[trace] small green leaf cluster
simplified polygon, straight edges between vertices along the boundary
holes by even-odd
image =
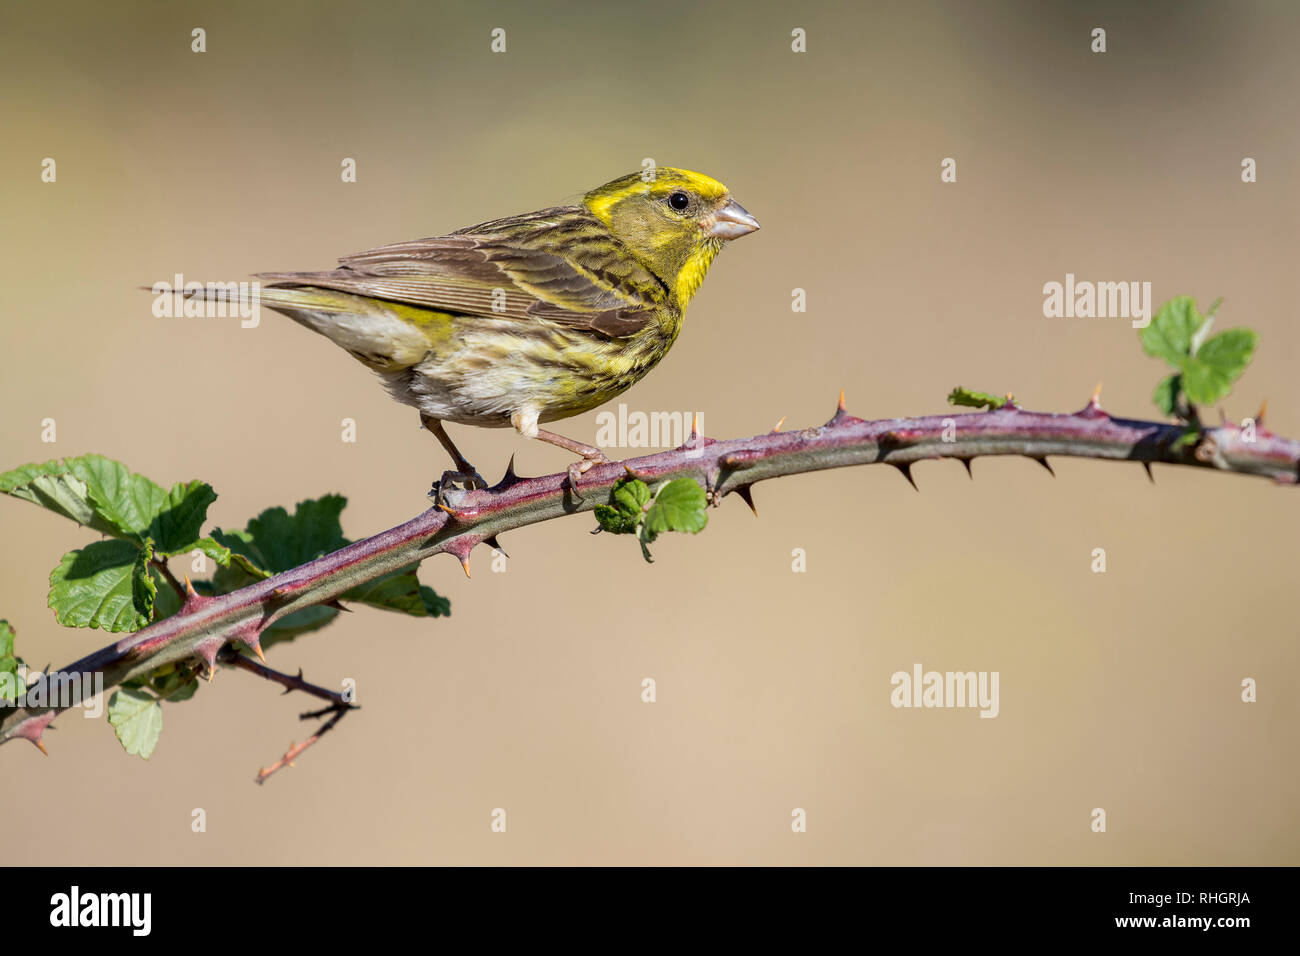
[[[223,594],[347,546],[339,519],[347,500],[337,494],[300,502],[292,514],[279,507],[265,510],[240,530],[202,532],[209,508],[218,495],[202,480],[175,484],[169,491],[111,459],[94,454],[24,466],[0,475],[0,493],[28,501],[108,537],[66,553],[50,576],[49,605],[63,626],[101,628],[111,632],[134,631],[177,612],[185,599],[166,559],[182,555],[211,558],[216,571],[211,577],[191,582],[197,593]],[[109,699],[108,718],[127,752],[149,757],[161,729],[161,702],[187,700],[198,686],[194,665],[168,665],[126,684]],[[448,616],[450,602],[419,582],[415,565],[391,573],[343,594],[340,599],[423,617]],[[314,606],[297,611],[267,628],[260,637],[262,647],[323,627],[338,617],[337,608]],[[18,659],[13,656],[13,632],[7,622],[0,622],[0,691],[16,685]]]
[[[168,491],[117,462],[96,454],[22,467],[0,475],[0,492],[39,505],[109,537],[66,554],[51,574],[49,604],[63,626],[102,628],[111,632],[134,631],[154,620],[159,584],[165,583],[162,569],[166,558],[199,550],[221,567],[229,563],[230,551],[200,532],[208,508],[217,497],[211,486],[199,480],[176,484]]]
[[[949,403],[955,406],[971,407],[979,409],[987,408],[993,410],[1005,407],[1013,402],[1013,398],[1010,394],[1000,397],[992,394],[972,390],[957,386],[952,390],[947,399]]]
[[[648,563],[653,561],[648,547],[661,533],[675,531],[696,534],[707,525],[707,496],[699,484],[692,479],[682,478],[662,483],[655,490],[639,479],[629,476],[618,481],[612,488],[608,504],[597,505],[594,510],[600,530],[615,534],[638,534],[643,556]]]
[[[340,515],[347,502],[344,497],[332,494],[298,503],[291,515],[282,506],[268,509],[249,521],[243,530],[214,529],[211,536],[232,554],[228,566],[219,567],[211,582],[197,582],[196,588],[208,594],[224,594],[346,547],[351,543],[342,533]],[[397,570],[346,592],[339,599],[422,617],[449,616],[450,602],[418,582],[416,565]],[[262,648],[321,628],[333,621],[339,613],[336,608],[317,605],[296,611],[266,628],[261,635]]]
[[[1220,301],[1216,300],[1206,316],[1200,313],[1192,297],[1182,296],[1170,300],[1162,306],[1149,324],[1139,332],[1141,343],[1147,354],[1164,360],[1174,371],[1160,381],[1153,394],[1153,402],[1167,415],[1175,415],[1189,422],[1196,422],[1194,406],[1212,404],[1226,397],[1251,360],[1258,343],[1258,334],[1249,328],[1234,328],[1209,336]]]

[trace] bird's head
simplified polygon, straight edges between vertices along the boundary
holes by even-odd
[[[701,173],[659,166],[651,171],[630,174],[588,192],[583,204],[653,272],[674,291],[683,309],[700,284],[712,261],[725,242],[759,229],[758,221],[736,202],[723,184]]]

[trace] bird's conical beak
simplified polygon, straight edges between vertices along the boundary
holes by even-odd
[[[760,228],[758,221],[739,204],[733,200],[729,200],[715,215],[713,224],[706,231],[707,235],[724,240],[731,240],[748,234]]]

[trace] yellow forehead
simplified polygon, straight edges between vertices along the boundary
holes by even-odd
[[[658,167],[652,170],[630,174],[595,189],[586,194],[585,203],[599,218],[606,219],[610,208],[625,199],[639,195],[657,198],[678,190],[685,190],[698,196],[706,202],[714,202],[724,199],[728,194],[727,188],[720,182],[704,174],[672,167]]]
[[[665,195],[676,189],[683,188],[699,196],[706,201],[713,201],[726,197],[728,190],[724,185],[709,176],[692,171],[673,168],[658,168],[653,182],[647,184],[651,195]]]

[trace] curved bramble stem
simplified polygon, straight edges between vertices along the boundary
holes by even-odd
[[[760,480],[854,465],[889,464],[911,479],[910,466],[926,459],[953,458],[967,464],[977,456],[1024,456],[1044,463],[1049,455],[1166,464],[1266,477],[1291,486],[1300,480],[1300,442],[1271,434],[1257,421],[1253,436],[1232,425],[1205,429],[1194,443],[1182,442],[1185,425],[1115,418],[1102,411],[1096,396],[1074,415],[1026,411],[1011,404],[993,411],[871,421],[854,418],[841,405],[826,425],[719,442],[696,434],[676,449],[622,462],[595,465],[582,477],[582,499],[572,496],[566,473],[523,479],[510,472],[493,488],[449,493],[450,512],[434,507],[403,524],[275,576],[222,596],[189,600],[179,612],[68,665],[60,674],[102,674],[105,688],[148,673],[163,664],[198,657],[211,661],[225,641],[253,642],[266,626],[301,608],[335,601],[351,588],[440,553],[450,553],[467,567],[471,549],[503,532],[590,509],[606,501],[615,483],[632,471],[647,482],[691,477],[716,501],[733,491],[752,504],[749,487]],[[19,737],[38,743],[56,707],[0,707],[0,743]]]

